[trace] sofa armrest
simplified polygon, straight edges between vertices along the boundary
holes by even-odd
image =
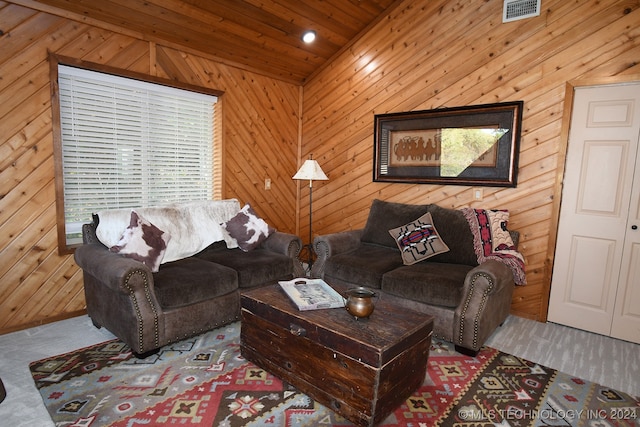
[[[301,277],[305,275],[304,267],[302,265],[299,259],[299,255],[302,248],[302,241],[297,235],[277,231],[269,235],[269,237],[262,242],[261,247],[270,251],[285,255],[293,260],[293,273],[294,277]]]
[[[100,243],[82,245],[75,249],[74,259],[83,272],[94,277],[112,290],[128,295],[134,291],[131,287],[136,284],[145,282],[151,286],[153,282],[153,276],[151,270],[144,264],[138,261],[110,252],[105,246]],[[143,280],[128,280],[134,275],[142,276]]]
[[[513,272],[504,264],[495,260],[488,260],[471,270],[466,276],[463,291],[462,301],[455,311],[454,316],[454,344],[475,351],[480,349],[486,340],[499,325],[503,323],[510,311],[511,301],[514,287]]]
[[[313,244],[313,249],[317,257],[312,267],[311,277],[322,278],[324,275],[324,268],[327,260],[334,255],[356,249],[360,243],[360,239],[363,233],[364,229],[357,229],[324,235],[315,237]]]
[[[153,274],[147,266],[142,263],[111,252],[101,243],[82,245],[76,249],[74,256],[76,263],[83,269],[85,298],[87,306],[87,313],[94,324],[99,327],[103,326],[130,346],[132,350],[138,354],[143,354],[160,346],[160,339],[164,337],[165,325],[164,327],[165,316],[161,315],[162,309],[155,295]]]
[[[277,231],[270,234],[268,238],[263,241],[261,245],[262,248],[294,258],[297,258],[302,248],[302,241],[298,236],[291,234]]]

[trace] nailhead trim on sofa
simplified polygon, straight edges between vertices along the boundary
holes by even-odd
[[[480,277],[484,277],[490,284],[488,288],[483,293],[482,301],[474,319],[473,343],[473,347],[477,348],[477,343],[479,322],[479,318],[484,309],[486,302],[488,293],[493,289],[494,283],[490,276],[483,273],[479,273],[473,277],[467,299],[465,301],[461,314],[460,329],[458,339],[457,338],[458,344],[462,345],[463,341],[466,312],[468,308],[473,295],[475,291],[475,282]]]
[[[144,322],[139,307],[138,303],[132,288],[129,284],[129,281],[134,274],[139,274],[143,277],[144,283],[144,290],[146,298],[153,312],[153,319],[154,323],[153,327],[154,335],[154,348],[159,347],[158,316],[155,306],[152,302],[152,300],[148,285],[147,275],[141,270],[134,270],[127,275],[125,279],[124,286],[127,290],[130,298],[134,306],[138,325],[138,329],[140,354],[144,353]]]

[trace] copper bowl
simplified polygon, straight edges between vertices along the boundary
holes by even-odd
[[[373,299],[377,294],[373,291],[364,287],[356,287],[358,288],[353,288],[346,291],[347,298],[345,306],[346,310],[357,319],[360,318],[366,318],[370,316],[374,310],[375,304]]]

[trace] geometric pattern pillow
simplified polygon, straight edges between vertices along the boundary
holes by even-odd
[[[111,252],[118,253],[126,257],[134,259],[148,266],[152,272],[158,272],[160,265],[165,253],[170,237],[169,233],[163,231],[145,219],[132,209],[129,226],[125,230],[120,240],[113,246],[109,249]]]
[[[443,242],[434,225],[431,214],[428,212],[419,218],[409,223],[397,228],[389,230],[390,235],[395,239],[396,243],[402,254],[403,264],[408,265],[414,264],[435,255],[449,251],[448,246]]]
[[[226,229],[230,236],[236,240],[240,249],[247,252],[252,250],[259,246],[267,237],[276,230],[271,227],[262,219],[254,211],[248,203],[233,217],[221,226]]]

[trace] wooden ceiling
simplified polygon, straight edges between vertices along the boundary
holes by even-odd
[[[321,68],[336,54],[345,48],[364,31],[388,14],[401,0],[8,0],[15,3],[159,43],[189,52],[203,53],[222,62],[300,85]],[[316,42],[306,45],[301,39],[303,32],[309,29],[317,33]]]

